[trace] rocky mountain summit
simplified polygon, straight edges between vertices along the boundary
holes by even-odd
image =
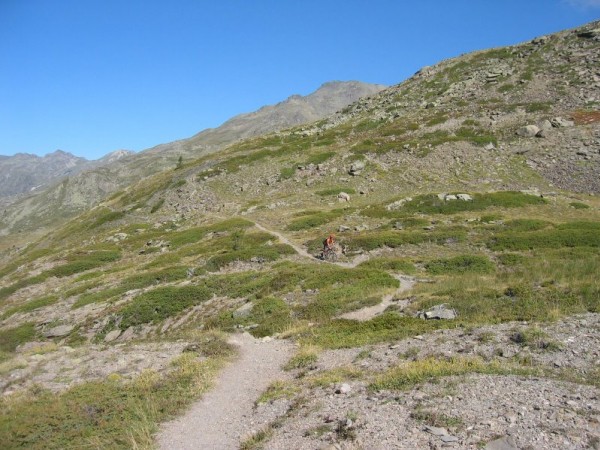
[[[600,447],[600,196],[600,120],[598,96],[600,49],[600,22],[512,46],[471,53],[424,69],[400,84],[361,99],[320,120],[240,140],[181,164],[171,159],[168,169],[134,182],[33,243],[5,246],[0,255],[0,442],[1,448],[154,448],[208,448],[219,442],[244,449],[314,448],[332,450],[368,448],[547,449],[595,449]]]
[[[20,153],[13,156],[0,158],[0,197],[8,197],[38,189],[51,182],[64,177],[75,174],[84,169],[89,162],[86,158],[77,157],[67,152],[61,150],[57,150],[42,157],[30,154]]]
[[[6,200],[0,227],[0,235],[15,231],[32,230],[61,221],[93,206],[112,193],[148,176],[175,165],[180,157],[187,161],[215,151],[237,140],[317,120],[335,112],[360,98],[375,94],[386,86],[351,81],[347,82],[336,81],[323,84],[318,90],[306,96],[295,95],[276,105],[266,106],[255,112],[239,115],[226,122],[218,128],[205,130],[190,138],[154,147],[136,154],[121,150],[109,154],[97,161],[90,162],[80,158],[63,167],[64,159],[59,161],[58,155],[68,155],[63,152],[57,152],[42,159],[30,155],[0,160],[0,177],[4,177],[3,190],[9,195],[37,189],[31,195],[21,199],[11,207]],[[48,176],[38,172],[43,168],[48,172]],[[46,186],[59,179],[59,183]],[[85,174],[77,175],[84,170]]]

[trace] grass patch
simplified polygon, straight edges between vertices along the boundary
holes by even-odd
[[[285,398],[288,399],[293,397],[299,390],[292,382],[288,381],[277,380],[271,383],[263,393],[258,398],[255,403],[256,405],[264,403],[269,403],[279,399]]]
[[[589,205],[581,202],[573,202],[569,203],[570,206],[576,209],[589,209],[590,207]]]
[[[174,416],[211,387],[212,380],[222,365],[223,359],[212,358],[201,361],[193,353],[187,353],[173,361],[173,370],[165,374],[148,371],[144,372],[131,382],[121,382],[116,376],[103,381],[80,384],[60,394],[47,391],[36,391],[23,398],[13,396],[0,399],[0,427],[2,431],[0,441],[2,448],[54,449],[73,448],[150,448],[154,446],[154,434],[158,429],[157,424]]]
[[[462,375],[474,373],[503,375],[512,374],[530,374],[531,370],[520,368],[512,368],[498,361],[486,362],[479,358],[456,357],[448,359],[428,358],[415,361],[409,361],[387,371],[370,384],[369,388],[373,390],[408,390],[419,384],[434,381],[442,377]]]
[[[311,214],[301,217],[290,222],[286,228],[290,231],[299,231],[314,228],[328,223],[345,214],[346,212],[343,208],[330,211],[314,212]]]
[[[314,364],[318,361],[318,356],[320,349],[314,346],[305,346],[298,351],[285,365],[283,370],[287,370],[302,369],[307,368]]]
[[[425,264],[425,267],[428,272],[434,275],[449,274],[464,273],[468,272],[473,273],[491,273],[495,270],[495,266],[486,256],[466,255],[462,255],[451,258],[439,259],[431,261]]]
[[[207,262],[205,268],[210,272],[218,271],[222,268],[236,261],[250,262],[251,261],[261,262],[274,261],[285,255],[291,255],[296,253],[294,249],[288,245],[284,244],[275,244],[270,246],[252,247],[246,248],[241,244],[242,249],[211,257]]]
[[[455,228],[453,229],[439,230],[430,232],[398,231],[392,231],[372,232],[346,238],[345,242],[350,250],[357,250],[361,249],[367,251],[385,247],[396,248],[408,244],[413,244],[415,245],[428,242],[442,244],[449,242],[458,242],[463,241],[466,237],[466,230],[461,228]]]
[[[3,320],[15,314],[20,313],[25,313],[33,311],[40,308],[54,304],[58,301],[58,297],[53,295],[38,298],[27,302],[21,305],[11,308],[7,310],[0,316],[0,320]]]
[[[359,267],[363,268],[397,272],[405,274],[412,274],[416,273],[416,269],[414,264],[410,261],[406,259],[402,258],[377,258],[375,259],[371,259],[360,264]]]
[[[12,328],[0,330],[0,352],[5,352],[10,353],[14,352],[17,347],[22,344],[33,340],[37,335],[34,323],[26,323],[19,326]]]
[[[336,188],[332,188],[315,192],[315,194],[323,197],[328,196],[336,196],[342,192],[344,192],[348,194],[354,194],[357,192],[352,188],[347,188],[338,187]]]
[[[426,321],[417,318],[401,316],[395,313],[386,313],[368,321],[362,322],[347,320],[335,320],[318,328],[311,330],[301,337],[301,341],[327,348],[350,348],[394,340],[397,340],[443,328],[457,326],[453,323],[440,321]]]
[[[545,248],[578,247],[600,247],[600,233],[594,229],[567,229],[556,229],[524,233],[508,233],[499,234],[489,240],[487,245],[490,249],[498,251],[505,250],[525,250]]]
[[[206,301],[212,297],[211,293],[205,286],[197,286],[190,285],[179,287],[160,287],[136,297],[123,308],[120,312],[122,319],[119,327],[124,330],[129,327],[149,323],[158,322],[175,315],[190,307]]]

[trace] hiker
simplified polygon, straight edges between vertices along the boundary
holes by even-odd
[[[323,242],[323,253],[325,253],[332,250],[334,246],[335,242],[335,236],[331,233]]]

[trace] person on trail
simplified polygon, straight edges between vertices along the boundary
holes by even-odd
[[[325,252],[333,249],[335,242],[335,236],[332,234],[330,234],[323,242],[323,251]]]

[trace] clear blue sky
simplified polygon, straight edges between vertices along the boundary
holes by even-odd
[[[308,94],[329,80],[354,80],[391,85],[401,82],[423,66],[473,50],[513,44],[538,36],[587,23],[600,17],[600,0],[226,0],[214,1],[172,0],[0,0],[0,154],[11,155],[19,151],[41,155],[61,149],[92,160],[121,147],[137,151],[162,143],[191,136],[202,129],[217,126],[234,115],[283,100],[294,93]]]

